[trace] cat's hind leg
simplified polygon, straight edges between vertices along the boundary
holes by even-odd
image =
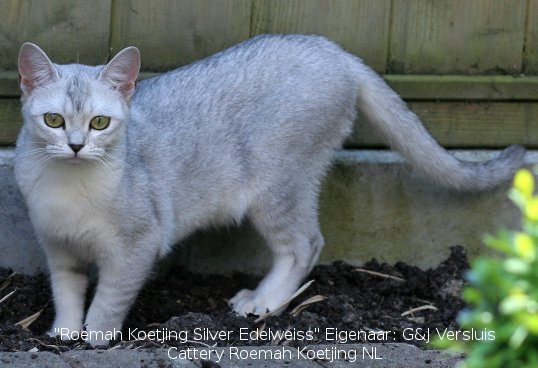
[[[294,185],[289,183],[273,188],[264,196],[260,196],[248,212],[248,216],[250,220],[261,234],[273,252],[274,258],[273,267],[255,290],[243,289],[230,300],[230,304],[235,312],[240,315],[256,314],[261,315],[279,308],[298,288],[303,279],[310,271],[316,262],[324,243],[319,227],[317,212],[317,193],[316,182],[305,185]]]

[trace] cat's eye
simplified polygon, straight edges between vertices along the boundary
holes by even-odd
[[[59,114],[53,113],[45,113],[44,116],[44,120],[46,124],[47,125],[52,128],[56,128],[63,127],[65,123],[65,121],[63,117]]]
[[[94,116],[90,121],[90,127],[93,129],[98,130],[102,130],[108,127],[108,126],[110,122],[110,117],[104,116]]]

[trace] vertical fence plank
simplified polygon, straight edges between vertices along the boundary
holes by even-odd
[[[361,0],[253,0],[252,35],[266,33],[307,33],[324,35],[339,43],[349,51],[362,57],[370,65],[382,73],[386,67],[388,38],[390,17],[390,0],[375,1]]]
[[[112,14],[113,12],[111,47],[114,53],[129,45],[135,45],[141,49],[143,69],[150,71],[162,71],[186,64],[211,54],[243,40],[249,37],[251,0],[184,0],[180,1],[172,0],[156,0],[152,1],[138,0],[114,0]]]
[[[389,47],[389,71],[394,73],[455,74],[478,74],[521,73],[523,41],[524,37],[526,0],[459,0],[447,1],[425,0],[394,0],[391,33],[391,43]]]
[[[525,74],[538,74],[538,0],[528,0],[527,26],[526,35],[526,40],[523,64]]]
[[[0,146],[5,145],[13,145],[15,142],[20,129],[22,125],[21,110],[19,99],[11,98],[0,98]]]
[[[70,63],[78,61],[90,64],[100,64],[107,60],[108,54],[111,0],[77,1],[75,6],[71,0],[50,0],[46,1],[32,0],[0,0],[0,12],[2,19],[0,23],[0,70],[17,70],[17,55],[21,44],[26,41],[34,42],[44,49],[57,63]]]

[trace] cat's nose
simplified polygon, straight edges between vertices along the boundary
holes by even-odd
[[[69,147],[75,152],[73,153],[78,153],[83,147],[85,145],[81,144],[69,144]]]

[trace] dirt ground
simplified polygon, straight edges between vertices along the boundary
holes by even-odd
[[[451,247],[451,256],[437,268],[424,271],[402,263],[391,266],[373,260],[358,268],[341,262],[316,267],[307,280],[315,280],[301,295],[297,296],[281,316],[272,316],[256,323],[256,317],[241,318],[231,313],[226,301],[242,288],[255,286],[259,279],[239,273],[228,276],[196,274],[176,269],[161,272],[154,275],[141,292],[124,325],[123,341],[114,341],[109,348],[153,348],[179,345],[186,342],[178,339],[167,339],[162,343],[156,339],[132,340],[142,331],[188,331],[189,336],[201,337],[186,344],[229,346],[282,344],[291,345],[326,343],[335,343],[334,337],[340,337],[339,342],[343,343],[345,335],[326,334],[327,329],[347,332],[359,331],[366,332],[356,340],[350,339],[350,343],[362,342],[366,333],[379,332],[374,339],[367,342],[408,342],[419,346],[424,343],[419,336],[409,336],[405,331],[454,328],[456,315],[464,306],[459,294],[464,283],[463,277],[468,265],[463,247]],[[0,351],[44,351],[61,352],[74,349],[92,349],[82,341],[62,341],[42,335],[52,324],[54,310],[47,275],[32,276],[14,275],[10,270],[0,269]],[[200,331],[230,331],[226,338],[193,335],[196,328]],[[240,331],[266,331],[268,338],[248,334],[239,336]],[[277,331],[289,333],[283,338],[274,335]],[[296,307],[307,300],[304,310]],[[129,335],[128,331],[136,331],[136,335]],[[19,326],[30,323],[26,329]],[[301,334],[309,338],[299,338]]]

